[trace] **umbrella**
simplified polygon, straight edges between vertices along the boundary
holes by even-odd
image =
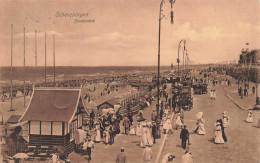
[[[196,115],[197,120],[198,119],[201,119],[203,115],[203,112],[198,112]]]
[[[146,119],[142,117],[137,116],[139,117],[136,118],[137,122],[145,121]]]
[[[28,159],[30,157],[25,153],[18,153],[13,156],[13,157],[17,159]]]
[[[108,108],[109,111],[114,111],[114,109],[112,108]]]
[[[109,114],[115,114],[115,111],[111,110],[113,111],[109,111]]]

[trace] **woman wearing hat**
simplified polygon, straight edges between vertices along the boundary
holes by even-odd
[[[225,111],[223,113],[223,119],[222,117],[223,125],[226,129],[229,125],[229,118],[228,113],[229,112]]]
[[[142,126],[140,122],[137,122],[136,129],[136,136],[141,136],[142,134]]]
[[[148,143],[151,147],[153,144],[152,131],[152,122],[148,122],[147,125],[148,130],[147,131],[147,135]]]
[[[148,143],[147,134],[148,130],[147,125],[144,121],[142,124],[142,140],[140,144],[140,147],[144,147],[150,143]]]
[[[222,135],[221,123],[220,122],[216,122],[216,127],[214,135],[214,143],[219,144],[224,144],[225,142]]]
[[[197,124],[198,126],[196,130],[195,129],[195,133],[199,134],[200,135],[205,135],[205,126],[204,128],[205,119],[203,117],[203,112],[199,112],[196,114],[197,120]]]
[[[179,113],[177,113],[176,124],[176,129],[177,131],[178,127],[182,127],[181,114]]]
[[[252,114],[253,114],[252,110],[249,110],[248,113],[246,121],[248,123],[253,123],[253,118]]]
[[[105,142],[103,142],[107,145],[109,143],[110,137],[110,129],[109,131],[110,126],[107,126],[105,129],[104,134]]]
[[[163,132],[167,134],[170,133],[172,134],[173,133],[172,128],[172,122],[170,118],[170,116],[168,116],[163,125]]]
[[[101,139],[101,137],[100,126],[98,122],[96,125],[95,131],[95,135],[94,133],[95,137],[95,143],[99,143]]]

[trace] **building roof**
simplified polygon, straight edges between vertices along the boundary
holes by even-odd
[[[11,115],[7,121],[5,122],[8,123],[18,123],[18,122],[22,115]]]
[[[51,88],[47,89],[35,89],[28,107],[24,114],[20,120],[21,121],[33,120],[38,121],[56,121],[69,122],[73,119],[72,118],[76,112],[80,100],[81,90],[79,89],[60,89]]]
[[[118,103],[117,100],[113,99],[109,99],[111,100],[107,100],[100,103],[99,104],[97,107],[98,108],[104,104],[106,103],[112,106],[116,105]]]

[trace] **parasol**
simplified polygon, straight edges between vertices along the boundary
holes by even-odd
[[[17,159],[28,159],[30,157],[25,153],[18,153],[13,156],[13,157]]]
[[[203,115],[203,112],[198,112],[196,115],[197,120],[198,119],[201,119]]]
[[[139,117],[136,118],[137,122],[145,121],[146,119],[142,117],[137,116]]]

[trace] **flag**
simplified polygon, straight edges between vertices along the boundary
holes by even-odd
[[[246,43],[246,45],[249,45],[249,43]]]

